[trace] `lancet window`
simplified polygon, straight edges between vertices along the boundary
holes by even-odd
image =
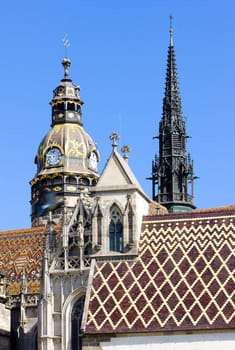
[[[123,219],[122,214],[120,210],[117,205],[113,205],[111,208],[110,213],[109,233],[109,241],[110,251],[116,251],[121,252],[123,249]]]
[[[74,350],[80,350],[82,349],[81,330],[81,325],[83,310],[84,306],[85,296],[83,296],[75,303],[72,309],[71,318],[71,349]]]

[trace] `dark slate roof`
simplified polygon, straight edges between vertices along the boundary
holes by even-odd
[[[101,333],[125,333],[175,331],[235,328],[235,206],[225,208],[196,211],[186,214],[167,215],[153,217],[149,216],[144,218],[138,258],[133,261],[120,261],[94,262],[94,269],[90,287],[87,297],[83,327],[86,334]]]

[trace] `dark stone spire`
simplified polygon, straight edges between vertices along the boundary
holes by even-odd
[[[165,123],[171,124],[172,121],[178,122],[182,121],[181,100],[179,92],[177,74],[176,62],[172,35],[173,31],[170,27],[170,44],[168,49],[168,53],[167,68],[166,77],[165,94],[163,102],[163,119]]]
[[[170,212],[179,212],[190,211],[194,208],[193,199],[193,183],[194,179],[193,166],[190,155],[186,153],[186,137],[185,123],[182,116],[181,101],[178,84],[176,63],[175,56],[172,33],[173,33],[172,26],[170,26],[170,42],[168,50],[167,67],[165,91],[163,102],[163,115],[159,125],[159,150],[159,156],[155,155],[155,159],[152,163],[152,176],[151,178],[153,186],[153,199],[167,207]],[[158,188],[158,193],[156,196],[156,185]]]

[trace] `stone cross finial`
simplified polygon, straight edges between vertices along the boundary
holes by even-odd
[[[128,145],[124,145],[121,149],[121,152],[123,153],[123,157],[127,162],[129,157],[128,154],[131,150],[131,149]]]
[[[113,132],[110,136],[109,138],[111,138],[109,139],[113,141],[112,146],[114,151],[115,149],[116,148],[118,144],[117,145],[117,140],[121,139],[120,138],[119,134],[117,132]]]

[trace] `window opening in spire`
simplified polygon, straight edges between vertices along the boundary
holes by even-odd
[[[56,107],[57,111],[63,111],[65,108],[64,103],[57,103]]]
[[[67,105],[67,110],[70,111],[75,111],[75,104],[70,102],[68,102]]]
[[[77,185],[77,181],[75,177],[69,176],[66,178],[66,183],[72,185]]]

